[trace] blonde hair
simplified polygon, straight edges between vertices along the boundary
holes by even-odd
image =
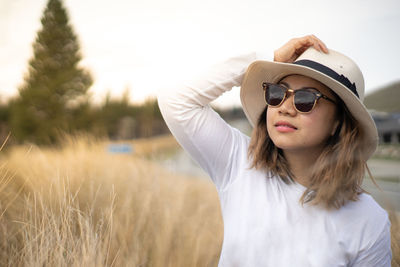
[[[366,168],[366,163],[362,158],[360,142],[362,133],[358,124],[341,100],[337,98],[338,101],[337,114],[340,123],[336,130],[335,134],[328,139],[324,148],[313,168],[308,187],[300,199],[301,203],[321,204],[329,209],[334,208],[338,209],[349,201],[357,201],[360,193],[365,192],[361,187]],[[253,131],[248,152],[248,157],[251,162],[251,168],[262,169],[280,177],[287,184],[293,182],[291,172],[288,163],[284,157],[281,149],[275,146],[268,134],[267,129],[266,120],[267,106],[259,117],[258,122]]]

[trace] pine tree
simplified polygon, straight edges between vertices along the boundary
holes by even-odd
[[[19,95],[13,103],[11,122],[13,135],[20,141],[30,141],[42,144],[55,143],[60,132],[68,132],[73,131],[75,115],[81,116],[84,114],[77,114],[76,110],[88,105],[88,96],[87,91],[92,83],[91,73],[77,65],[81,59],[80,49],[77,37],[69,23],[68,15],[61,0],[49,0],[41,19],[42,28],[38,32],[33,47],[33,57],[29,60],[28,73],[25,77],[23,85],[19,89]]]

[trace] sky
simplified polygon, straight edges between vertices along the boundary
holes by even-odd
[[[328,47],[346,54],[355,60],[363,71],[367,94],[383,86],[400,80],[400,0],[340,0],[334,1],[312,0],[241,0],[205,0],[201,1],[187,0],[63,0],[70,18],[70,22],[79,38],[83,58],[81,65],[91,71],[95,82],[89,90],[94,102],[101,102],[109,91],[113,97],[119,97],[128,89],[132,102],[140,102],[175,84],[199,73],[216,63],[230,57],[257,51],[272,56],[275,50],[292,38],[310,34],[314,34],[326,43]],[[0,0],[0,100],[5,100],[16,95],[27,71],[27,62],[32,56],[32,46],[37,32],[41,27],[39,20],[48,0]],[[219,106],[240,105],[239,90],[236,88],[216,101]]]

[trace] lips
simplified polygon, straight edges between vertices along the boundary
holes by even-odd
[[[274,125],[279,132],[283,132],[285,133],[289,132],[293,132],[298,129],[297,128],[297,127],[285,121],[279,121]]]
[[[296,127],[289,123],[284,121],[280,121],[276,123],[275,126],[278,127],[285,127],[292,128],[296,130],[297,130],[297,127]]]

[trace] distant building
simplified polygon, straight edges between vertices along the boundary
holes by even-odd
[[[371,115],[373,118],[376,124],[379,136],[380,144],[400,144],[400,113],[388,113],[384,112],[370,111]]]

